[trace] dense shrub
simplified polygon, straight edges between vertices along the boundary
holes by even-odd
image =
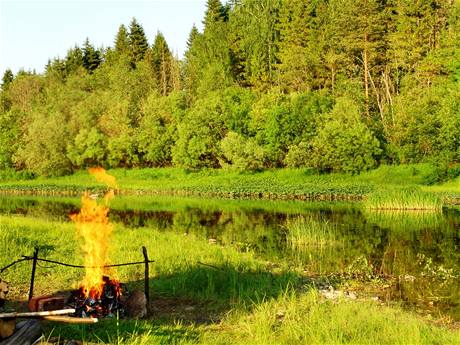
[[[240,135],[234,132],[229,132],[220,144],[222,155],[223,156],[220,160],[221,167],[241,170],[257,170],[262,168],[264,164],[265,152],[263,148],[257,144],[253,138],[249,138],[247,139]]]

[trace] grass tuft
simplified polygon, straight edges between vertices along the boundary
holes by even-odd
[[[409,188],[391,189],[382,189],[370,194],[364,203],[365,207],[372,210],[423,210],[442,211],[443,204],[440,198],[432,193],[422,191],[414,187]]]

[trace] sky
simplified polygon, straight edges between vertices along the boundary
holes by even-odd
[[[88,37],[91,43],[97,47],[103,47],[113,46],[116,33],[121,23],[128,27],[133,16],[141,24],[151,45],[157,32],[161,31],[165,37],[171,50],[181,58],[186,48],[186,40],[194,23],[201,32],[206,0],[135,0],[131,1],[123,0],[99,0],[95,1],[83,0],[50,0],[46,1],[38,0],[0,0],[0,78],[8,67],[16,74],[20,69],[35,71],[39,74],[43,72],[48,59],[56,57],[65,57],[67,50],[76,45],[82,46],[84,41]]]

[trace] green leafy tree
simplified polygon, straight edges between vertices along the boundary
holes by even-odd
[[[27,130],[22,136],[20,145],[14,159],[17,166],[25,168],[39,175],[50,176],[69,174],[72,170],[72,165],[66,154],[66,148],[70,139],[67,131],[67,127],[62,125],[66,120],[62,113],[46,107],[39,107],[29,114]]]
[[[173,93],[166,97],[160,97],[156,92],[149,95],[143,107],[143,113],[144,115],[140,124],[138,135],[138,142],[139,150],[142,155],[143,162],[150,166],[166,166],[172,164],[172,148],[175,142],[177,134],[177,123],[183,116],[185,109],[185,99],[183,94],[179,93]]]
[[[322,171],[355,173],[373,168],[378,164],[378,160],[382,152],[379,142],[370,130],[361,120],[360,110],[353,102],[348,99],[340,98],[337,102],[332,112],[323,118],[323,124],[318,130],[318,132],[311,142],[310,160],[306,164]]]
[[[218,167],[219,163],[218,159],[220,155],[219,141],[224,137],[226,132],[225,121],[221,97],[216,93],[210,93],[207,98],[198,100],[185,116],[178,126],[178,138],[172,150],[173,163],[176,165],[191,168]]]
[[[263,168],[266,154],[264,149],[256,143],[255,138],[246,138],[237,133],[230,131],[227,134],[221,142],[220,145],[222,156],[220,159],[220,165],[224,168],[226,168],[244,171],[249,171],[258,170]]]

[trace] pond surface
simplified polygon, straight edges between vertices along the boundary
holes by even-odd
[[[313,203],[289,201],[247,201],[160,197],[117,197],[111,205],[110,217],[113,222],[129,227],[151,227],[166,232],[192,233],[201,238],[226,246],[232,246],[241,251],[254,251],[262,259],[275,264],[282,262],[303,270],[307,275],[335,280],[356,279],[370,286],[378,286],[375,292],[382,301],[399,301],[405,306],[438,316],[447,315],[458,321],[460,320],[460,208],[444,209],[443,213],[385,212],[371,212],[362,210],[359,204],[335,203]],[[68,215],[79,210],[80,199],[54,198],[0,197],[0,214],[43,218],[52,220],[69,221]]]

